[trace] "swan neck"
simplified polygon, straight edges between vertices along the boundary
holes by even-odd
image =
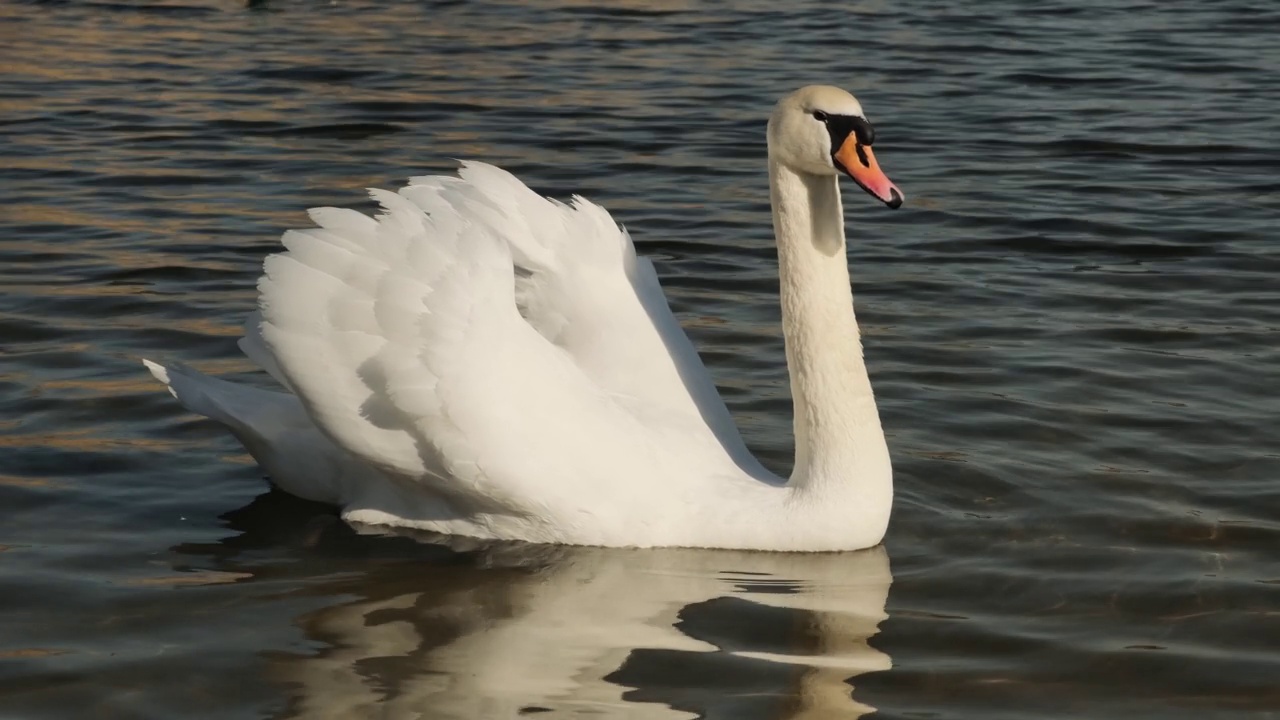
[[[864,359],[854,308],[845,244],[844,222],[837,177],[803,174],[772,160],[770,164],[771,194],[779,260],[782,323],[793,398],[796,457],[790,484],[798,493],[828,501],[853,493],[862,507],[886,507],[892,495],[889,457]]]

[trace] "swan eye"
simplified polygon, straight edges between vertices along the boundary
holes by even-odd
[[[821,122],[827,122],[828,118],[827,112],[819,111],[813,111],[812,114],[813,118]]]

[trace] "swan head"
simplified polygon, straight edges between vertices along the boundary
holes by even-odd
[[[842,171],[867,192],[893,209],[903,204],[904,196],[880,168],[872,150],[875,133],[856,97],[842,89],[830,86],[813,85],[799,89],[779,101],[768,123],[768,142],[770,159],[798,172],[821,176],[833,176]]]

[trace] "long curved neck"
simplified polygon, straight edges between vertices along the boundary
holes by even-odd
[[[782,321],[794,405],[795,463],[789,484],[800,494],[825,501],[853,495],[868,508],[886,504],[892,492],[889,456],[865,363],[855,314],[846,255],[843,215],[837,177],[799,173],[770,159],[771,200],[778,248]]]

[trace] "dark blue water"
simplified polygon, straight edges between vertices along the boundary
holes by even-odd
[[[421,718],[596,717],[839,718],[877,710],[883,718],[1280,718],[1280,278],[1279,7],[1270,2],[1014,2],[536,2],[20,2],[0,0],[0,717]],[[814,81],[853,89],[876,124],[878,160],[909,198],[897,213],[848,193],[850,260],[871,371],[894,458],[898,499],[885,548],[867,553],[808,557],[702,552],[439,547],[411,537],[362,537],[323,508],[266,492],[259,471],[220,427],[184,413],[136,362],[140,356],[176,359],[238,380],[257,381],[234,345],[264,257],[312,205],[367,206],[361,189],[451,168],[456,157],[497,162],[549,195],[584,194],[609,208],[650,256],[752,446],[772,468],[786,471],[792,447],[764,163],[764,122],[776,97]]]

